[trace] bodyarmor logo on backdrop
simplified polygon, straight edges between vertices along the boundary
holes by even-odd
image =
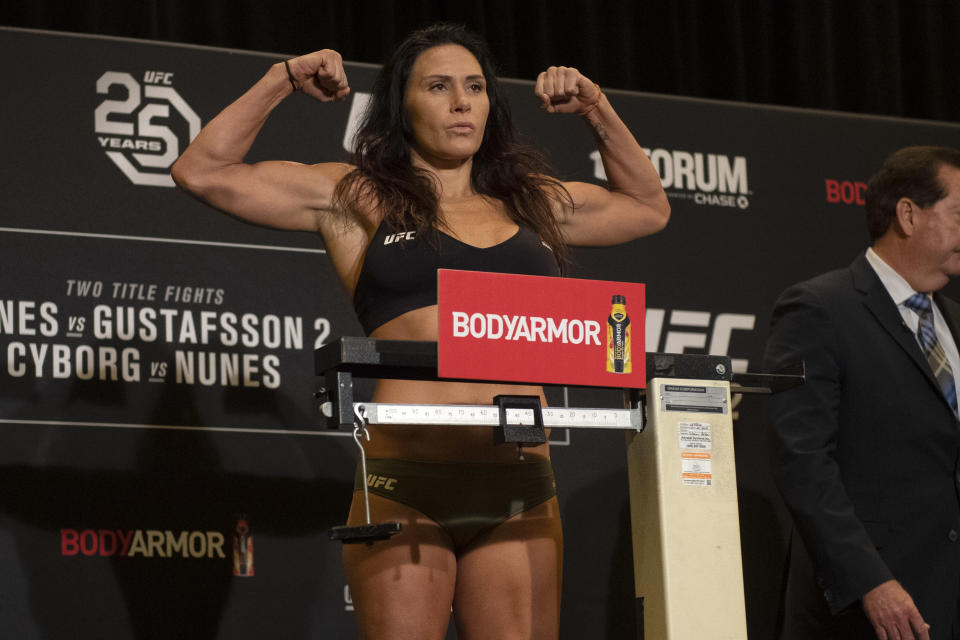
[[[744,209],[749,208],[749,197],[747,161],[745,156],[729,156],[721,154],[644,148],[659,176],[669,198],[693,200],[696,204]],[[607,180],[598,150],[589,155],[594,164],[594,176],[598,179]]]
[[[173,187],[174,183],[169,173],[169,169],[180,153],[182,143],[184,148],[201,130],[200,118],[172,86],[173,73],[150,70],[143,73],[142,85],[129,72],[107,71],[96,82],[97,94],[107,96],[94,111],[96,140],[108,158],[136,185]]]
[[[147,558],[186,558],[227,559],[224,551],[225,535],[218,531],[182,530],[178,531],[168,530],[90,529],[60,529],[60,548],[62,556],[140,557]]]
[[[857,205],[862,206],[866,204],[865,199],[867,187],[866,183],[860,181],[825,179],[825,183],[826,199],[828,203],[841,203],[849,205]]]

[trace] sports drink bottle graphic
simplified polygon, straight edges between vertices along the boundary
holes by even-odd
[[[613,295],[612,300],[612,308],[607,321],[606,370],[613,373],[632,373],[631,347],[631,336],[630,321],[625,308],[625,295]]]
[[[233,575],[241,577],[254,577],[253,535],[250,530],[245,516],[241,516],[237,521],[235,529],[233,533]]]

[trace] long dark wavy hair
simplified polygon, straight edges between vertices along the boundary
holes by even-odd
[[[482,143],[473,158],[471,177],[473,188],[480,194],[502,200],[512,221],[532,228],[552,249],[562,268],[569,262],[569,251],[563,239],[553,206],[559,202],[573,208],[572,196],[557,180],[549,176],[550,168],[541,154],[533,148],[517,141],[508,105],[496,76],[491,57],[485,42],[462,25],[440,23],[411,33],[399,46],[377,77],[370,102],[356,137],[352,162],[356,168],[337,184],[334,195],[335,208],[345,212],[355,208],[358,202],[372,202],[387,224],[398,230],[416,229],[419,234],[436,241],[436,229],[444,223],[439,217],[438,198],[431,172],[411,164],[412,127],[405,105],[406,86],[414,63],[421,53],[436,46],[451,44],[462,46],[476,58],[484,74],[490,107]]]

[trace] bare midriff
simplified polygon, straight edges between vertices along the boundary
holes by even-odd
[[[502,462],[518,460],[518,449],[514,444],[494,444],[492,427],[397,425],[369,425],[370,441],[364,443],[367,457],[452,462]],[[496,395],[539,395],[542,406],[547,406],[542,387],[534,385],[448,382],[384,379],[378,381],[372,401],[382,403],[491,405]],[[403,340],[436,341],[438,335],[437,306],[432,306],[413,310],[391,320],[373,331],[369,337],[385,340]],[[548,444],[523,448],[524,456],[549,457]]]

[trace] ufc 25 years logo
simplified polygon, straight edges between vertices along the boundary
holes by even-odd
[[[145,71],[141,83],[128,72],[108,71],[101,75],[96,84],[97,94],[107,96],[95,110],[95,130],[98,142],[112,162],[136,185],[173,187],[174,183],[168,169],[180,154],[181,142],[188,144],[201,130],[200,118],[172,86],[173,73],[160,71]]]

